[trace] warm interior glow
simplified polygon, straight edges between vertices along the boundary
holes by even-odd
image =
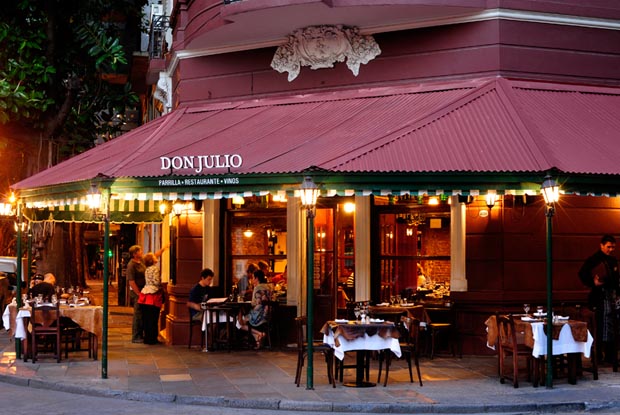
[[[159,210],[162,215],[165,215],[168,211],[168,206],[166,202],[160,202],[159,206]]]
[[[243,196],[237,196],[239,195],[232,197],[232,204],[238,206],[244,205],[245,201]]]
[[[286,202],[287,200],[286,195],[287,194],[278,192],[278,193],[272,195],[272,200],[275,202]]]
[[[430,197],[428,201],[428,204],[431,205],[439,205],[439,199],[436,197]]]
[[[355,212],[355,204],[350,202],[348,202],[344,204],[343,209],[345,213],[351,213]]]
[[[249,238],[253,236],[253,232],[248,225],[244,231],[243,230],[243,235],[247,238]]]
[[[12,192],[9,198],[9,203],[14,205],[17,200],[16,196],[15,196],[14,192]]]

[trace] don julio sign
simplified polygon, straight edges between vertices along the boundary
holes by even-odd
[[[175,156],[171,157],[163,156],[160,157],[161,163],[161,170],[192,170],[197,173],[200,173],[205,170],[224,168],[238,168],[242,166],[243,161],[241,155],[237,154],[225,154],[223,155]]]

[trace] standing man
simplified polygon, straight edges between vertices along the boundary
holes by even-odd
[[[615,364],[617,360],[616,340],[616,300],[620,292],[620,276],[617,259],[613,255],[616,245],[616,239],[610,235],[604,235],[600,242],[600,249],[586,260],[579,271],[579,276],[582,283],[591,289],[588,299],[589,307],[595,311],[597,329],[596,336],[596,350],[599,360],[604,356],[606,362]]]
[[[214,276],[214,272],[208,268],[204,268],[200,274],[200,279],[196,285],[190,290],[189,297],[187,305],[190,311],[191,317],[194,320],[201,320],[203,315],[203,311],[201,307],[201,302],[206,302],[211,293],[212,288],[211,286]]]
[[[146,267],[142,259],[142,248],[138,245],[134,245],[129,248],[130,260],[127,266],[126,274],[130,289],[130,300],[133,305],[134,311],[132,327],[132,343],[144,343],[144,333],[142,319],[143,319],[141,309],[138,303],[139,296],[142,289],[146,285],[145,274]],[[155,256],[159,259],[165,247],[155,252]]]

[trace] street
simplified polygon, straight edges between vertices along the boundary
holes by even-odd
[[[127,413],[157,415],[182,414],[196,414],[198,410],[203,415],[264,415],[276,413],[280,415],[334,415],[334,412],[285,411],[261,410],[250,408],[241,409],[190,405],[182,405],[171,403],[132,401],[112,398],[91,397],[91,396],[44,390],[28,387],[18,386],[6,383],[0,383],[0,399],[4,402],[3,409],[0,409],[0,415],[12,413],[41,413],[47,415],[74,415],[85,410],[100,415],[116,415],[120,413]],[[346,412],[347,415],[362,415],[357,413]],[[505,415],[516,414],[507,412],[500,414]],[[527,415],[528,413],[519,412],[520,415]],[[371,406],[368,411],[372,411]],[[493,414],[484,412],[489,415]]]

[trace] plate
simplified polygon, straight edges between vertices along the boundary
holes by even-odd
[[[335,319],[334,321],[337,323],[348,323],[348,320],[346,319]]]
[[[543,317],[547,315],[547,313],[540,313],[537,312],[533,313],[533,315],[539,317]]]

